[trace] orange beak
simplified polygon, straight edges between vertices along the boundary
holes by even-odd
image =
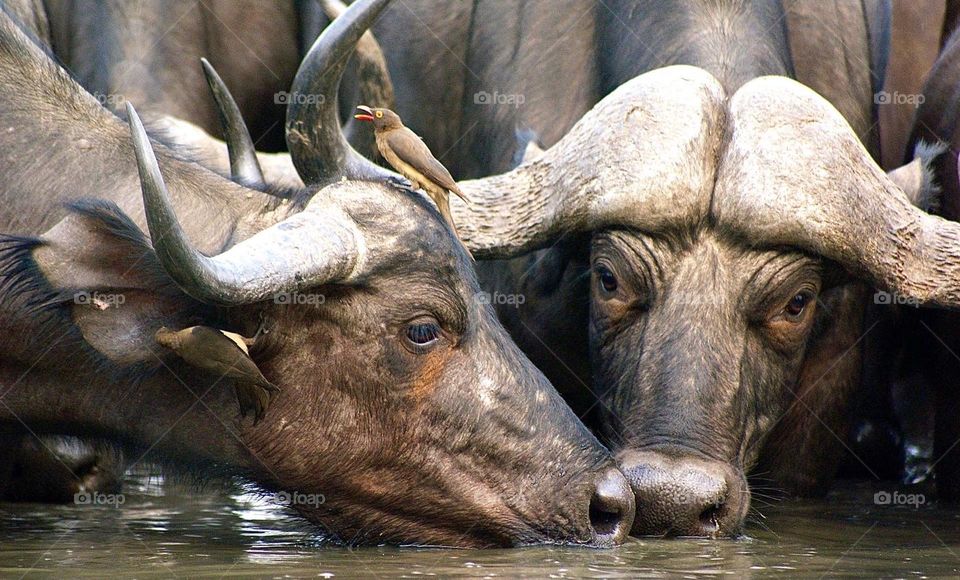
[[[368,107],[362,105],[357,107],[357,110],[362,111],[362,113],[358,113],[354,115],[354,119],[365,121],[374,121],[373,111]]]

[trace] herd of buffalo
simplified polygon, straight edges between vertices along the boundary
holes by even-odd
[[[948,311],[960,309],[960,32],[953,34],[960,6],[951,0],[470,0],[354,0],[202,1],[0,0],[0,500],[62,502],[81,492],[116,489],[124,471],[142,462],[205,479],[243,479],[270,493],[321,494],[324,500],[292,505],[325,538],[345,542],[504,547],[548,542],[611,546],[633,535],[730,537],[742,534],[751,509],[751,486],[799,496],[826,493],[840,471],[936,482],[940,501],[960,500],[960,318]],[[458,181],[448,209],[408,186],[380,157],[372,128],[351,115],[360,103],[395,110]]]

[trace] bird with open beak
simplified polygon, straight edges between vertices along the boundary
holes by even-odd
[[[362,105],[357,107],[358,112],[354,119],[372,122],[378,149],[385,160],[397,171],[411,182],[412,189],[423,189],[431,198],[455,235],[460,239],[450,211],[448,195],[451,191],[465,201],[468,201],[448,170],[437,160],[419,136],[404,125],[397,114],[387,108],[372,108]]]

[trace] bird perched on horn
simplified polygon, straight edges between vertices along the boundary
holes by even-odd
[[[459,240],[460,238],[450,212],[449,201],[449,193],[453,193],[465,201],[467,199],[449,172],[434,156],[419,136],[404,125],[397,114],[387,108],[372,108],[361,105],[356,108],[360,112],[355,115],[355,119],[372,122],[374,130],[377,148],[386,161],[397,171],[410,181],[413,189],[423,189],[430,197]]]

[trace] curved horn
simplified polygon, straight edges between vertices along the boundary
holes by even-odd
[[[227,145],[232,179],[246,186],[259,189],[266,189],[266,183],[256,153],[255,147],[238,106],[222,79],[206,58],[201,58],[201,62],[208,86],[216,103],[224,139]]]
[[[478,258],[505,258],[543,247],[567,232],[584,232],[613,226],[628,226],[649,231],[686,222],[697,223],[708,211],[723,130],[725,94],[719,82],[703,69],[680,65],[658,69],[630,80],[602,100],[559,141],[540,156],[505,174],[458,183],[470,202],[451,196],[450,202],[455,223],[466,246]]]
[[[364,261],[366,244],[354,221],[340,211],[325,208],[321,211],[304,210],[234,246],[216,257],[206,257],[192,247],[176,218],[152,147],[134,107],[127,102],[127,110],[141,184],[147,223],[155,252],[166,272],[184,292],[203,302],[225,305],[239,305],[263,300],[282,292],[290,292],[318,285],[351,279]]]
[[[293,96],[288,106],[286,120],[286,140],[294,165],[305,183],[318,183],[343,177],[358,179],[378,180],[394,177],[393,173],[376,165],[356,152],[347,141],[341,130],[337,104],[337,95],[343,71],[359,40],[388,4],[390,0],[358,0],[324,30],[314,43],[298,70],[290,91]],[[302,98],[308,95],[315,98]]]
[[[394,109],[394,91],[387,67],[385,58],[379,44],[369,29],[361,37],[357,44],[355,54],[358,103],[363,103],[375,108],[383,108]],[[343,129],[348,142],[359,152],[368,158],[373,159],[378,155],[373,131],[350,115]],[[347,5],[339,0],[319,0],[325,15],[332,21],[341,16],[348,9]]]
[[[960,308],[960,224],[927,214],[913,206],[905,193],[876,165],[842,116],[827,101],[805,86],[783,77],[763,77],[743,85],[730,101],[729,141],[724,153],[714,201],[715,220],[730,230],[738,230],[760,245],[791,245],[831,259],[882,288],[925,304]]]

